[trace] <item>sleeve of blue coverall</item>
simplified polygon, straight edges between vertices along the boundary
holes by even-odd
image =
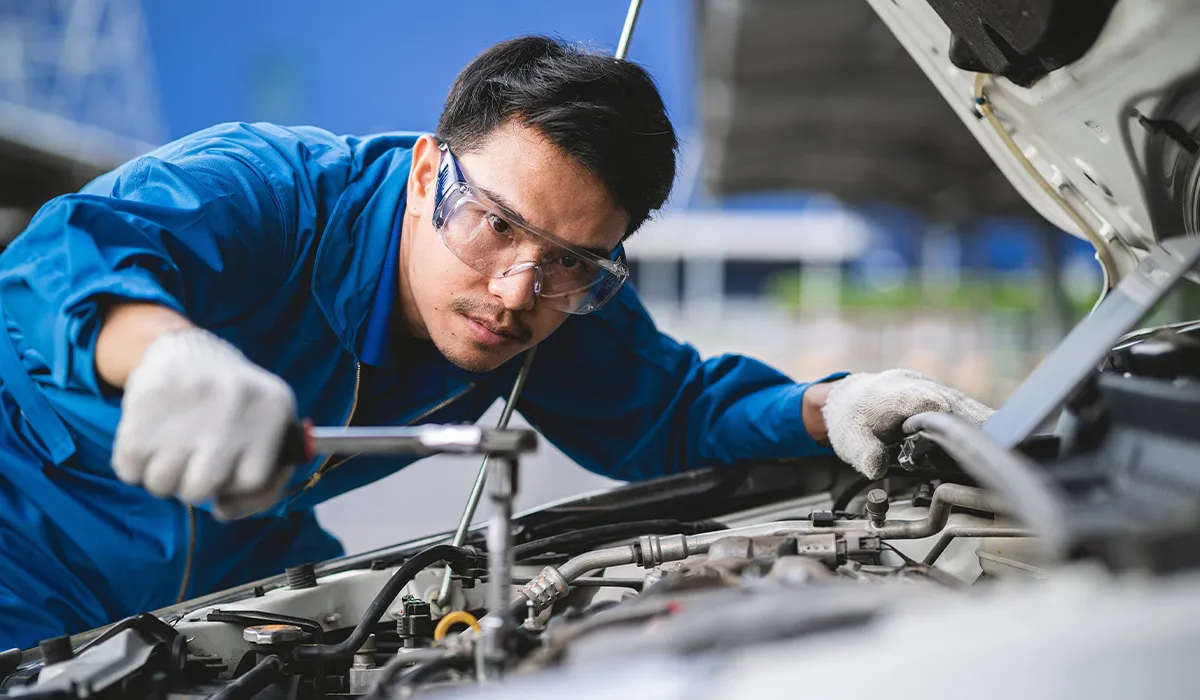
[[[104,301],[133,300],[157,303],[183,313],[200,325],[212,327],[245,311],[279,285],[291,271],[296,238],[285,233],[296,224],[296,192],[287,158],[253,126],[241,125],[184,146],[133,161],[101,185],[84,191],[106,193],[65,195],[47,203],[5,253],[4,306],[30,346],[49,367],[54,385],[97,393],[93,354]]]
[[[614,300],[596,314],[572,318],[540,346],[518,408],[543,435],[586,469],[621,480],[636,481],[701,467],[829,454],[833,451],[815,442],[803,427],[800,402],[809,384],[798,383],[762,362],[740,355],[725,355],[703,360],[692,346],[680,343],[658,331],[630,285],[626,285]]]

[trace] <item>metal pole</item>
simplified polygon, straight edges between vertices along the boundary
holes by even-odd
[[[619,59],[625,59],[628,53],[628,49],[640,10],[641,0],[631,0],[615,55]]]
[[[493,679],[501,676],[508,653],[510,630],[512,623],[507,613],[511,583],[512,558],[511,539],[511,521],[519,471],[518,458],[505,455],[490,462],[489,491],[493,509],[487,533],[488,547],[488,601],[489,613],[480,623],[482,627],[481,664],[486,678]]]
[[[480,466],[474,483],[454,536],[453,545],[457,547],[463,546],[472,520],[479,504],[486,482],[490,455],[485,455]],[[535,346],[527,351],[521,367],[508,397],[497,425],[497,429],[506,429],[508,425],[528,375],[536,350]],[[447,567],[436,601],[437,605],[445,607],[450,601],[451,571]]]

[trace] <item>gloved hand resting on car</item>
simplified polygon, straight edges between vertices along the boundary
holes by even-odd
[[[878,373],[852,374],[832,384],[821,411],[828,430],[828,440],[838,457],[866,476],[873,479],[882,477],[886,470],[886,445],[902,438],[902,424],[911,416],[931,411],[952,413],[977,425],[983,424],[994,413],[992,409],[956,390],[941,384],[917,372],[901,369],[894,369]]]
[[[204,329],[194,327],[163,334],[152,342],[126,380],[120,421],[115,435],[112,463],[117,476],[126,483],[143,485],[148,491],[163,497],[173,495],[193,505],[216,498],[214,513],[218,518],[238,517],[274,503],[293,472],[292,467],[280,468],[277,461],[285,430],[296,415],[296,399],[285,381],[249,361],[237,348]]]

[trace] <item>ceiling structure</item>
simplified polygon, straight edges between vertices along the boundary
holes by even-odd
[[[885,201],[911,207],[933,219],[954,223],[986,216],[1034,216],[1030,209],[866,2],[846,0],[696,0],[700,83],[700,115],[704,152],[699,185],[713,197],[759,192],[808,191],[828,193],[851,205]]]
[[[0,4],[0,244],[20,231],[34,211],[50,198],[77,189],[91,179],[160,142],[163,130],[139,0],[17,0]]]

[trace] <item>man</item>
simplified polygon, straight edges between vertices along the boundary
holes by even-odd
[[[406,461],[369,457],[280,468],[276,457],[286,425],[304,416],[321,425],[473,422],[511,386],[524,350],[539,346],[519,409],[544,435],[587,469],[631,481],[703,466],[835,452],[866,474],[883,469],[883,443],[909,414],[948,409],[981,422],[989,410],[914,373],[841,376],[801,385],[759,362],[735,355],[708,359],[658,332],[626,279],[622,243],[667,199],[675,172],[676,137],[653,82],[639,66],[541,38],[523,38],[496,45],[473,61],[453,84],[436,133],[338,137],[317,129],[225,124],[171,143],[45,206],[0,259],[0,309],[8,335],[0,338],[0,648],[32,644],[342,553],[338,542],[317,525],[313,505],[392,473]]]

